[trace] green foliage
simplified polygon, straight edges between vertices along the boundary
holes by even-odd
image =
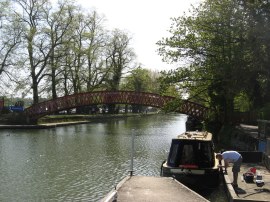
[[[0,94],[7,94],[4,90],[8,88],[10,92],[21,93],[25,95],[32,93],[34,103],[40,102],[40,97],[55,98],[65,95],[100,89],[105,90],[118,90],[120,82],[125,71],[130,70],[135,54],[132,48],[130,48],[130,37],[128,33],[118,29],[111,31],[106,29],[104,25],[104,18],[98,15],[96,11],[92,10],[85,10],[73,0],[59,1],[52,4],[50,0],[35,0],[13,1],[3,0],[0,4],[1,11],[0,20]],[[15,91],[17,84],[19,87],[20,92]]]
[[[241,106],[241,110],[245,110],[257,108],[270,100],[269,92],[270,88],[269,78],[270,72],[269,65],[266,61],[270,60],[270,41],[265,30],[270,31],[270,21],[268,20],[270,15],[270,4],[267,0],[252,2],[248,2],[240,0],[206,0],[197,8],[193,7],[188,15],[184,15],[177,18],[173,18],[170,30],[171,36],[163,39],[158,42],[159,48],[158,50],[163,59],[170,62],[184,62],[191,65],[180,67],[176,70],[163,73],[162,87],[173,85],[177,85],[180,89],[184,90],[189,99],[203,104],[212,108],[218,116],[224,115],[224,120],[229,121],[233,111],[237,107]]]
[[[239,95],[234,98],[234,103],[235,109],[241,112],[246,112],[250,110],[251,103],[250,102],[250,101],[248,97],[245,93],[240,93]]]
[[[110,40],[109,41],[107,51],[107,57],[106,62],[108,66],[109,70],[108,75],[109,75],[107,80],[106,81],[107,89],[112,90],[119,90],[120,86],[120,82],[125,69],[132,68],[129,66],[133,60],[135,56],[133,49],[129,47],[131,38],[128,35],[128,34],[118,29],[116,29],[112,31],[112,35]]]
[[[146,92],[159,93],[159,82],[157,77],[159,76],[155,74],[156,73],[150,71],[150,70],[139,67],[137,68],[132,70],[129,75],[125,78],[122,84],[121,89],[126,90],[130,90],[140,92]]]
[[[165,96],[179,97],[179,93],[176,88],[176,86],[172,85],[168,86],[167,86],[165,90],[162,91],[162,95]]]
[[[183,100],[179,98],[177,98],[167,103],[166,104],[163,108],[163,109],[166,113],[169,112],[173,112],[178,111],[183,102]]]
[[[267,103],[266,105],[259,110],[259,118],[262,119],[266,120],[270,120],[270,103]]]

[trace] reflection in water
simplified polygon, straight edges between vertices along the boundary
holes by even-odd
[[[156,115],[158,116],[137,117],[106,121],[88,124],[76,125],[43,130],[2,130],[0,134],[0,201],[34,201],[49,200],[72,201],[76,200],[97,201],[103,197],[123,178],[129,173],[130,162],[131,132],[133,128],[135,132],[135,152],[134,167],[135,175],[150,175],[159,176],[161,163],[167,156],[170,145],[171,139],[185,130],[185,123],[186,117],[183,115]]]

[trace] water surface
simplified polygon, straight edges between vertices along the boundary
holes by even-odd
[[[167,156],[172,138],[185,131],[186,115],[157,115],[153,116],[137,117],[102,121],[88,124],[75,125],[50,129],[34,130],[0,130],[0,201],[46,201],[50,200],[55,201],[97,201],[102,198],[123,178],[127,175],[130,168],[130,158],[131,138],[132,130],[135,135],[135,150],[134,167],[135,175],[144,175],[159,176],[161,163]]]

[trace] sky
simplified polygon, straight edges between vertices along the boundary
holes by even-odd
[[[180,16],[191,7],[191,4],[198,5],[201,0],[77,0],[78,4],[82,5],[84,9],[95,9],[99,15],[104,15],[106,21],[105,26],[110,29],[118,28],[127,32],[132,38],[131,46],[134,50],[137,56],[136,61],[144,68],[160,71],[174,69],[176,68],[176,64],[169,64],[162,62],[162,57],[158,55],[157,51],[158,47],[156,43],[164,37],[169,36],[168,30],[172,22],[169,18]]]

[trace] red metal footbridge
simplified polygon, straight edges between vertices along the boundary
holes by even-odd
[[[152,93],[129,91],[96,91],[94,92],[88,92],[75,94],[62,97],[55,99],[42,102],[25,109],[25,113],[28,118],[32,119],[37,119],[46,115],[52,114],[56,112],[70,109],[82,106],[88,106],[102,104],[120,104],[139,105],[150,106],[158,108],[164,108],[168,104],[175,101],[178,98],[167,96],[163,96],[156,94]],[[202,121],[206,116],[209,109],[199,104],[185,100],[182,100],[179,105],[175,111],[181,113],[189,115],[197,118]]]

